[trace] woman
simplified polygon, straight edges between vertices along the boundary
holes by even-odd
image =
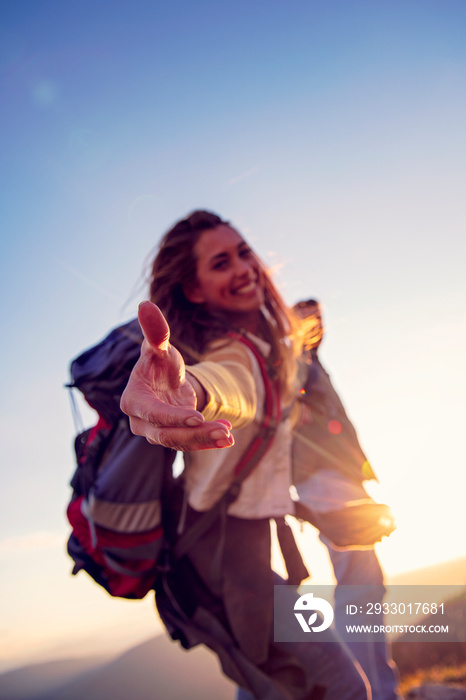
[[[140,306],[139,317],[145,337],[140,357],[122,398],[122,409],[130,416],[132,432],[146,437],[150,442],[185,451],[186,527],[197,521],[200,512],[209,510],[224,495],[233,479],[237,463],[262,423],[265,389],[257,357],[239,338],[246,336],[267,363],[269,373],[279,389],[281,408],[286,410],[293,397],[296,356],[293,339],[293,318],[262,264],[237,231],[215,214],[198,210],[174,226],[162,240],[152,269],[151,300],[159,306],[145,302]],[[224,518],[189,551],[189,560],[216,616],[231,633],[239,650],[268,678],[272,679],[279,694],[272,697],[310,699],[316,686],[327,687],[326,700],[367,699],[366,682],[347,653],[330,634],[317,643],[273,643],[273,594],[274,576],[270,566],[270,518],[280,519],[294,510],[290,495],[291,473],[291,433],[290,418],[279,421],[272,444],[244,482]],[[267,697],[245,680],[256,697]]]

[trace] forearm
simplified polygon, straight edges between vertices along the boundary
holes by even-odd
[[[207,360],[193,366],[186,368],[186,378],[192,385],[199,400],[197,404],[197,410],[201,411],[206,420],[213,421],[221,419],[228,420],[234,428],[242,428],[254,419],[257,407],[257,401],[256,388],[252,372],[251,361],[243,349],[229,347],[209,355]]]
[[[194,390],[196,397],[196,408],[199,412],[203,412],[208,400],[206,392],[204,388],[200,382],[194,375],[187,371],[186,376],[186,381],[189,382]]]

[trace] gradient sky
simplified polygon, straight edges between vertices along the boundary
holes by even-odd
[[[68,531],[64,516],[73,464],[72,441],[74,430],[65,384],[69,361],[113,326],[132,317],[145,293],[142,274],[146,259],[167,227],[196,207],[210,208],[233,222],[276,272],[276,279],[288,303],[313,295],[323,302],[327,331],[321,356],[343,398],[381,482],[376,493],[393,505],[400,529],[379,549],[387,574],[464,555],[466,291],[466,5],[463,0],[237,0],[233,3],[209,0],[2,0],[0,7],[0,220],[2,243],[0,284],[4,319],[1,412],[3,486],[0,493],[0,574],[1,578],[0,653],[5,668],[33,659],[129,644],[141,634],[157,631],[150,600],[139,604],[110,600],[86,578],[69,579],[71,565],[63,551]],[[307,559],[316,576],[326,569],[322,551],[311,535]]]

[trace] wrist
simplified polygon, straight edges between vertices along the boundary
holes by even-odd
[[[191,374],[190,374],[188,369],[187,369],[185,377],[186,380],[192,387],[196,396],[196,410],[201,412],[205,406],[207,402],[207,395],[205,390],[201,383]]]

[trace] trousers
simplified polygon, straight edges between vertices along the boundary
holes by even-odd
[[[306,672],[307,686],[321,686],[326,689],[325,700],[371,700],[371,693],[368,681],[363,671],[348,648],[340,640],[331,628],[320,633],[318,642],[270,642],[279,651],[283,651],[294,656]],[[236,696],[237,700],[252,700],[253,696],[244,689],[238,688]],[[292,623],[286,616],[281,619],[275,619],[275,627],[279,633],[280,626],[288,626]],[[286,586],[289,595],[296,599],[299,595],[291,586]],[[283,580],[276,574],[275,579],[275,584],[285,584]]]
[[[337,632],[342,631],[340,626],[344,624],[344,611],[348,600],[345,595],[345,586],[370,585],[380,587],[380,602],[382,602],[384,590],[383,583],[383,575],[380,564],[374,549],[335,550],[327,540],[320,538],[327,547],[337,583],[335,594],[335,626]],[[347,645],[363,669],[371,686],[373,700],[401,700],[401,696],[397,693],[398,677],[395,665],[391,658],[389,643],[386,639],[385,642],[348,642]],[[371,622],[376,625],[384,625],[383,613],[371,615]],[[354,624],[367,624],[367,619],[362,616],[356,615],[353,620]]]

